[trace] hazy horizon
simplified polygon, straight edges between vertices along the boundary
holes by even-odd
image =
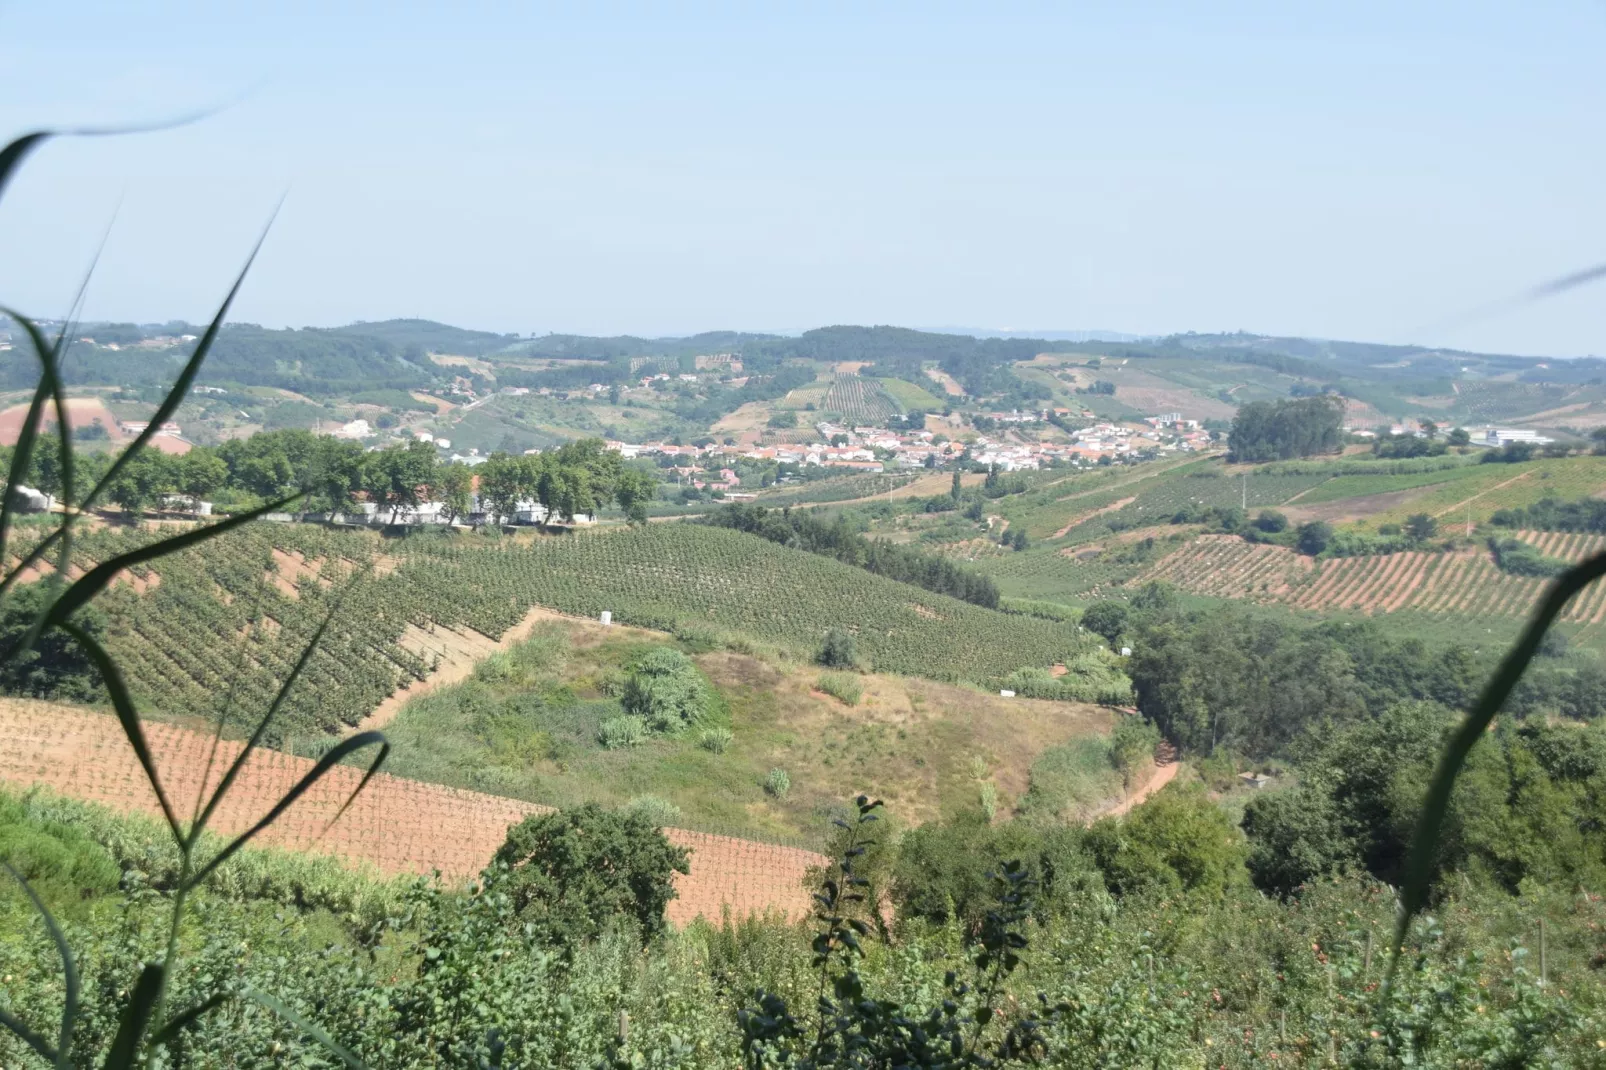
[[[46,125],[149,120],[239,100],[206,120],[164,134],[49,143],[28,162],[0,211],[0,244],[15,251],[0,286],[25,312],[61,316],[109,220],[116,220],[83,315],[93,320],[206,319],[281,193],[286,205],[231,318],[280,327],[417,317],[497,332],[662,336],[780,324],[1068,323],[1057,330],[1158,335],[1232,330],[1545,356],[1606,353],[1598,288],[1470,319],[1466,314],[1606,259],[1606,211],[1593,187],[1606,153],[1593,129],[1606,95],[1592,69],[1606,34],[1606,12],[1580,0],[1509,9],[1493,5],[1272,5],[1240,0],[1208,12],[1172,3],[977,11],[892,5],[774,12],[340,7],[313,5],[13,5],[0,9],[0,32],[25,45],[0,77],[4,136]]]

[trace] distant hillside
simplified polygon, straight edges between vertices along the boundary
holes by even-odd
[[[415,347],[425,353],[478,356],[505,348],[519,340],[516,334],[502,335],[484,331],[464,329],[432,321],[419,319],[395,319],[379,322],[359,322],[343,327],[332,329],[329,333],[382,340],[402,351]]]

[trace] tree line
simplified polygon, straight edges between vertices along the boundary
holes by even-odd
[[[186,512],[198,501],[216,498],[225,508],[248,507],[301,493],[297,509],[309,513],[346,514],[367,502],[394,524],[425,505],[439,504],[442,519],[449,523],[466,519],[473,511],[476,477],[491,520],[512,521],[520,502],[538,502],[551,518],[569,521],[615,503],[634,521],[643,522],[657,482],[650,474],[631,466],[599,439],[580,440],[544,454],[512,456],[496,453],[477,469],[441,461],[433,444],[417,441],[370,450],[357,443],[294,428],[231,440],[216,447],[197,446],[179,456],[146,449],[130,459],[107,490],[107,499],[131,515],[140,516],[178,496],[191,501],[170,503]],[[61,495],[63,477],[57,440],[52,436],[39,437],[25,483],[53,496]],[[81,490],[99,480],[113,462],[110,454],[75,454],[75,483]]]
[[[1318,397],[1249,402],[1239,408],[1229,433],[1229,460],[1235,462],[1262,462],[1300,458],[1339,451],[1343,443],[1341,424],[1344,411],[1343,399],[1332,394]]]
[[[736,502],[710,514],[703,522],[756,535],[773,542],[834,559],[873,573],[988,608],[997,608],[1000,597],[993,579],[954,564],[950,559],[863,536],[843,515],[831,522],[807,512],[785,508],[777,510]]]

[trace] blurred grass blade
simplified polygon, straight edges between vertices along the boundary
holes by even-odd
[[[15,139],[0,150],[0,196],[2,196],[10,180],[28,154],[48,139],[56,135],[51,131],[36,131],[21,136]]]
[[[152,1046],[168,1043],[184,1029],[204,1015],[215,1009],[229,998],[228,992],[218,992],[202,1002],[178,1014],[163,1026],[151,1039]]]
[[[58,1054],[43,1037],[29,1028],[17,1018],[0,1008],[0,1025],[14,1034],[48,1062],[54,1065],[59,1063]]]
[[[79,975],[66,939],[55,919],[21,873],[8,862],[0,858],[0,864],[20,885],[35,908],[39,912],[54,943],[63,966],[65,994],[63,1012],[56,1051],[53,1060],[58,1066],[68,1066],[73,1029],[77,1021],[80,989]]]
[[[103,589],[124,569],[163,557],[216,537],[269,513],[281,510],[302,497],[301,492],[219,522],[166,538],[159,542],[118,555],[99,564],[77,580],[53,605],[37,631],[62,623]]]
[[[254,750],[258,748],[268,728],[302,674],[339,609],[339,603],[332,607],[302,651],[291,671],[287,676],[255,729],[220,781],[219,785],[192,827],[191,840],[197,839]]]
[[[112,483],[128,461],[146,445],[184,400],[222,326],[227,313],[236,298],[255,259],[260,251],[279,209],[277,205],[240,272],[212,320],[197,343],[194,352],[176,379],[172,388],[140,434],[119,456],[96,486],[85,499],[86,506],[93,501]]]
[[[378,771],[390,752],[390,745],[381,732],[367,731],[344,739],[323,756],[311,770],[257,823],[226,846],[191,878],[189,887],[196,887],[215,869],[266,828],[347,755],[376,743],[380,749],[358,786],[342,806],[335,819],[342,815]]]
[[[324,1029],[306,1019],[272,996],[253,988],[247,987],[242,994],[258,1003],[309,1035],[354,1070],[365,1070],[365,1064],[348,1050],[334,1040]]]
[[[185,839],[182,828],[162,786],[139,719],[119,670],[104,649],[86,632],[70,622],[62,622],[58,626],[74,638],[94,662],[111,698],[119,721],[155,793],[164,816],[180,848],[184,847]]]
[[[56,137],[97,137],[152,132],[169,129],[188,124],[211,114],[210,110],[191,114],[162,122],[112,127],[80,128],[35,131],[19,136],[0,150],[0,196],[4,192],[9,182],[28,155],[45,141]]]
[[[1596,580],[1606,575],[1606,552],[1589,558],[1560,575],[1550,588],[1517,643],[1502,660],[1491,681],[1446,748],[1432,778],[1407,856],[1399,915],[1393,939],[1390,971],[1382,993],[1389,990],[1411,920],[1426,904],[1438,846],[1454,785],[1470,752],[1486,732],[1538,650],[1545,633],[1573,597]]]
[[[143,968],[136,982],[103,1066],[108,1070],[121,1070],[137,1065],[139,1049],[163,984],[165,970],[163,964],[147,962]]]
[[[0,311],[18,323],[29,336],[41,365],[41,377],[15,445],[4,502],[0,504],[0,561],[4,561],[14,510],[12,495],[16,488],[25,481],[31,462],[38,431],[38,425],[46,400],[60,391],[57,370],[58,345],[51,345],[33,321],[8,307],[0,306]]]

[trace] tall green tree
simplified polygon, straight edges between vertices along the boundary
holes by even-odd
[[[494,884],[509,895],[520,918],[553,945],[572,948],[598,936],[615,920],[629,919],[648,940],[663,930],[665,906],[675,895],[673,875],[689,873],[688,853],[670,843],[661,829],[641,809],[619,812],[587,804],[573,809],[529,817],[511,829],[487,872]]]

